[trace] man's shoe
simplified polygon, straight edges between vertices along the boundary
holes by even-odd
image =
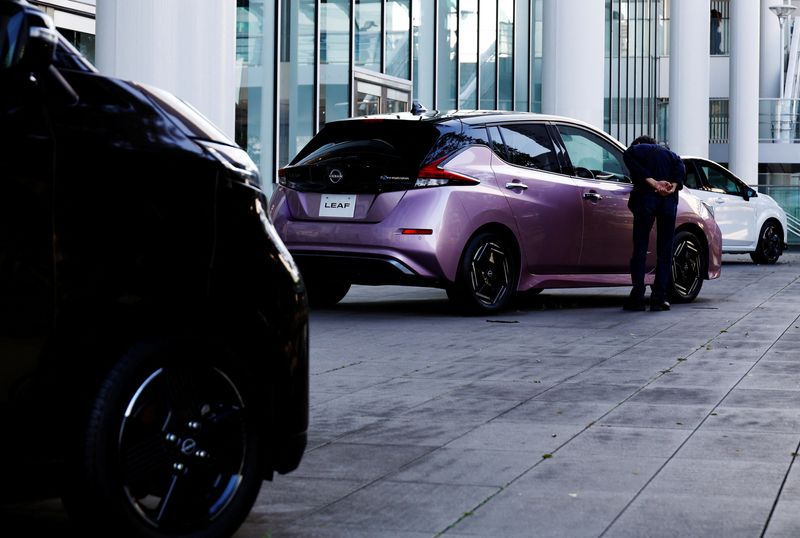
[[[645,311],[646,309],[644,299],[628,298],[623,305],[623,310],[628,311]]]
[[[650,311],[669,311],[671,307],[669,303],[665,300],[655,300],[655,301],[651,299]]]

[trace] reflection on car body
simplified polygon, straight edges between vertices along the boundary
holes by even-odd
[[[328,123],[279,175],[279,185],[270,202],[270,214],[286,244],[298,262],[308,286],[311,305],[336,304],[353,284],[403,284],[442,287],[454,303],[472,311],[492,312],[507,307],[516,293],[547,288],[629,285],[632,218],[626,204],[632,188],[622,157],[624,147],[610,136],[574,119],[534,114],[479,111],[375,116]],[[704,280],[720,275],[720,232],[712,216],[696,197],[680,194],[671,294],[673,302],[690,301],[696,297]],[[355,200],[352,214],[327,213],[326,200],[345,196]],[[652,282],[655,257],[650,255],[648,280]]]

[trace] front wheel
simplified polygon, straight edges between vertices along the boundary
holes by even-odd
[[[783,252],[783,235],[781,227],[779,223],[773,220],[769,220],[762,226],[755,251],[750,254],[752,261],[758,264],[775,264]]]
[[[455,305],[464,309],[468,313],[493,313],[502,310],[508,306],[514,295],[518,280],[518,271],[515,252],[508,240],[496,234],[487,232],[479,234],[471,239],[464,251],[455,284],[447,288],[448,297]]]
[[[692,232],[682,231],[675,236],[673,243],[673,257],[669,291],[670,300],[675,303],[688,303],[693,301],[699,293],[703,283],[703,273],[705,265],[703,261],[703,249],[697,237]]]
[[[231,535],[246,518],[261,487],[262,479],[258,461],[262,440],[245,372],[237,370],[235,357],[206,345],[136,347],[118,362],[105,379],[93,403],[82,441],[71,465],[65,505],[78,524],[93,535],[161,538],[169,536],[215,537]]]

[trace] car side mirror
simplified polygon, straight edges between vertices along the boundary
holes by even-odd
[[[30,73],[36,73],[44,71],[52,64],[58,39],[58,35],[50,18],[42,12],[26,3],[12,2],[0,2],[0,75],[17,70],[24,70]]]
[[[756,193],[753,189],[748,187],[749,188],[746,188],[743,194],[743,199],[746,201],[750,201],[748,200],[756,195]]]

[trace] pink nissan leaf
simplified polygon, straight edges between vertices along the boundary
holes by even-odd
[[[352,284],[432,286],[446,289],[449,298],[462,309],[474,312],[494,312],[507,307],[517,293],[554,288],[630,285],[629,264],[632,248],[632,215],[626,206],[633,185],[622,158],[624,146],[608,135],[578,120],[527,113],[488,112],[431,113],[423,115],[399,114],[351,119],[328,123],[279,174],[279,184],[270,201],[269,215],[303,273],[312,306],[333,305],[343,298]],[[721,233],[707,205],[683,190],[678,207],[670,297],[673,302],[690,302],[697,297],[704,279],[718,278],[721,270]],[[650,253],[648,283],[652,282],[656,255]]]

